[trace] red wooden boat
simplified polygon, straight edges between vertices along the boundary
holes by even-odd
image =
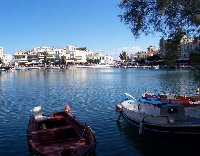
[[[173,99],[165,99],[173,103],[177,103],[181,104],[186,107],[193,107],[200,106],[200,97],[194,96],[177,96]]]
[[[86,125],[81,124],[76,118],[69,113],[69,108],[65,111],[61,112],[56,112],[50,116],[46,116],[42,115],[40,106],[33,108],[34,114],[30,118],[27,131],[27,140],[29,148],[31,154],[41,156],[39,155],[52,156],[67,156],[71,155],[76,156],[90,156],[94,154],[95,147],[96,145],[96,141],[94,133],[90,127]]]

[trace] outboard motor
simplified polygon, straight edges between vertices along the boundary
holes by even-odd
[[[31,110],[34,112],[34,116],[36,121],[42,121],[47,119],[48,117],[42,115],[41,106],[36,106],[38,107],[35,107]]]

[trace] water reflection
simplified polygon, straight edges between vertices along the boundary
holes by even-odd
[[[72,113],[82,122],[85,122],[90,125],[96,134],[97,142],[96,154],[102,156],[108,156],[123,155],[130,156],[134,155],[138,156],[143,155],[157,155],[162,154],[163,151],[167,151],[166,146],[173,151],[173,146],[181,150],[182,145],[180,148],[172,143],[161,143],[153,138],[144,139],[137,136],[132,127],[132,126],[123,122],[119,124],[115,123],[116,116],[114,106],[123,100],[123,93],[127,92],[137,97],[146,91],[151,92],[166,90],[175,93],[186,93],[192,91],[195,87],[200,86],[200,75],[199,71],[191,71],[185,70],[177,71],[150,70],[128,69],[70,69],[66,70],[34,70],[6,72],[0,73],[0,155],[28,155],[28,151],[26,141],[26,131],[28,118],[31,113],[30,110],[37,105],[41,105],[45,113],[49,114],[55,111],[63,110],[65,104],[70,103]]]
[[[160,156],[179,155],[183,156],[190,155],[195,155],[200,153],[199,150],[200,146],[198,142],[187,142],[187,140],[184,141],[184,139],[178,140],[176,140],[172,138],[167,139],[166,137],[162,138],[163,137],[156,137],[148,135],[139,135],[137,130],[128,122],[123,119],[119,121],[121,122],[116,122],[118,128],[121,134],[122,133],[126,136],[129,145],[131,144],[134,149],[138,152],[138,155],[153,156]]]
[[[192,71],[184,70],[180,70],[178,71],[167,71],[167,72],[160,75],[160,79],[161,85],[164,91],[168,91],[173,93],[188,94],[194,93],[195,89],[200,86],[200,81],[197,81],[199,73],[200,73],[199,71],[193,73]]]

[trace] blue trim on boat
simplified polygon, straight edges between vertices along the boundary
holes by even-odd
[[[180,106],[182,105],[175,103],[177,104],[169,102],[164,100],[162,100],[158,98],[141,98],[137,101],[145,104],[150,104],[160,106],[158,107],[163,107],[176,106]]]

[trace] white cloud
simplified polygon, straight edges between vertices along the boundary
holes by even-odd
[[[129,55],[133,53],[135,53],[142,50],[141,49],[139,46],[135,46],[131,47],[123,47],[115,49],[108,50],[104,51],[109,55],[115,57],[113,58],[119,60],[119,56],[122,51],[126,51]]]
[[[120,51],[125,51],[129,53],[134,53],[142,50],[141,49],[139,46],[135,46],[133,47],[124,47],[116,49],[121,52],[120,53],[122,52]]]

